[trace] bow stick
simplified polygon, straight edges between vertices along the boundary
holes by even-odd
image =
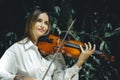
[[[68,29],[66,33],[59,46],[53,57],[53,58],[50,63],[42,79],[43,80],[45,79],[45,77],[49,70],[55,58],[59,51],[62,46],[62,45],[66,38],[71,28],[76,20],[77,19],[74,19]]]

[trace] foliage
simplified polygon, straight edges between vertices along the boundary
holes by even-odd
[[[14,42],[18,41],[19,38],[17,34],[13,32],[8,32],[5,36],[0,42],[0,51],[1,49],[0,54],[0,58],[2,56],[6,49],[8,49]]]
[[[117,26],[113,26],[109,19],[111,15],[108,13],[103,16],[100,15],[103,13],[95,11],[93,12],[89,12],[86,14],[84,16],[81,20],[82,23],[81,24],[77,26],[78,25],[73,25],[72,29],[69,31],[69,35],[72,37],[70,38],[79,41],[87,42],[89,41],[96,44],[98,50],[105,52],[109,55],[111,55],[111,50],[112,46],[111,43],[111,38],[115,36],[120,37],[120,25],[118,24]],[[75,14],[75,10],[71,7],[71,0],[59,0],[61,1],[55,0],[50,0],[51,2],[50,1],[51,6],[49,12],[51,16],[51,33],[57,35],[61,35],[66,33],[69,26],[73,20],[75,18],[73,18]],[[97,55],[92,55],[84,64],[80,72],[80,80],[103,80],[99,78],[101,77],[105,77],[104,80],[110,80],[108,74],[110,74],[113,72],[111,67],[110,62],[104,59],[102,59]],[[4,39],[0,41],[0,49],[4,51],[0,52],[2,53],[12,44],[16,41],[18,40],[18,36],[13,32],[8,32],[10,33],[6,34]],[[67,67],[74,65],[77,60],[78,59],[72,59],[64,55],[67,65]],[[34,2],[37,6],[39,6],[43,4],[39,3],[39,0],[34,0]],[[102,72],[107,74],[101,76],[101,66],[103,66],[105,70]],[[104,64],[108,65],[110,65],[106,67],[102,65],[104,61]],[[112,70],[110,71],[106,70],[106,68],[110,68]],[[79,20],[78,17],[77,20]],[[76,27],[78,28],[73,28]],[[109,72],[107,73],[105,72]],[[80,26],[82,27],[79,27]]]

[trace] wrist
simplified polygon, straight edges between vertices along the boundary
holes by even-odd
[[[23,76],[15,76],[14,80],[23,80]]]
[[[82,66],[84,62],[77,62],[76,65],[80,68]]]

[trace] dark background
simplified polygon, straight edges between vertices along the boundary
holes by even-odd
[[[21,1],[19,0],[11,0],[13,1],[9,0],[1,0],[0,3],[0,11],[1,9],[0,14],[0,19],[1,17],[0,22],[0,26],[1,24],[0,28],[0,32],[1,38],[0,36],[1,40],[3,36],[4,37],[6,33],[10,32],[14,31],[13,32],[21,34],[23,33],[25,18],[26,12],[24,8],[24,6],[22,0]]]
[[[26,21],[25,17],[28,11],[30,11],[31,8],[34,7],[35,3],[34,0],[0,0],[0,36],[1,34],[0,40],[2,40],[4,38],[5,34],[9,32],[13,32],[18,33],[16,34],[20,36],[24,34],[25,21]],[[72,0],[72,6],[75,10],[76,11],[76,15],[79,19],[77,24],[77,26],[79,26],[81,19],[82,21],[83,16],[89,12],[98,12],[101,14],[101,18],[102,16],[104,17],[108,13],[110,14],[110,18],[109,20],[113,26],[113,28],[116,28],[116,25],[118,28],[120,21],[120,1],[118,0]],[[117,48],[115,48],[112,50],[115,56],[116,55],[120,55],[119,50],[120,45],[119,41],[120,39],[116,37],[115,39],[114,37],[110,40],[112,40],[112,45]],[[41,4],[40,6],[44,8],[49,9],[51,8],[51,3],[50,5],[51,1],[49,0],[39,0],[40,4]],[[59,1],[55,1],[58,2],[59,4]]]
[[[4,34],[8,32],[13,31],[17,33],[22,34],[24,30],[25,18],[25,17],[27,13],[30,9],[30,8],[34,7],[35,3],[34,5],[34,0],[1,0],[0,3],[0,31],[1,29],[0,34],[2,37],[0,37],[1,39],[4,35]],[[114,26],[118,24],[120,20],[120,1],[118,0],[73,0],[72,2],[72,6],[75,10],[77,14],[76,15],[76,16],[81,18],[82,20],[82,16],[88,12],[93,12],[97,11],[101,13],[103,17],[106,13],[110,13],[111,15],[111,21],[113,25]],[[41,2],[41,7],[43,7],[47,9],[51,8],[49,2],[50,4],[50,0],[39,0],[40,4]],[[112,18],[115,17],[117,18]]]

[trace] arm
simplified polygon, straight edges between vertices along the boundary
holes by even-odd
[[[85,49],[83,49],[83,48],[80,44],[81,53],[79,57],[77,62],[76,63],[76,64],[69,68],[64,69],[66,68],[64,68],[65,64],[64,60],[63,62],[64,58],[62,56],[60,57],[61,56],[57,57],[56,63],[56,67],[57,67],[54,74],[53,80],[78,80],[79,78],[79,77],[78,73],[86,59],[88,59],[90,55],[92,55],[93,54],[95,49],[95,44],[92,50],[92,47],[90,43],[88,43],[88,46],[85,42]]]
[[[66,65],[63,57],[61,53],[56,57],[55,62],[55,64],[56,68],[54,72],[53,79],[54,80],[78,80],[79,76],[78,77],[78,73],[81,68],[80,68],[76,65],[71,66],[73,67],[67,68],[66,69]]]
[[[16,66],[15,68],[16,62],[14,52],[10,49],[8,49],[3,55],[0,60],[0,79],[5,80],[13,80],[13,79],[15,76],[16,70]]]
[[[16,51],[19,51],[19,48],[16,48],[18,47],[14,45],[12,46],[7,50],[6,51],[2,57],[1,56],[0,63],[0,80],[22,80],[20,79],[25,80],[36,80],[38,79],[27,77],[23,77],[19,75],[17,75],[17,69],[18,71],[17,67],[18,65],[17,60],[19,63],[18,58],[22,58],[18,55],[17,54],[18,52]]]
[[[15,75],[14,80],[39,80],[35,78],[26,77],[22,76],[16,76]]]

